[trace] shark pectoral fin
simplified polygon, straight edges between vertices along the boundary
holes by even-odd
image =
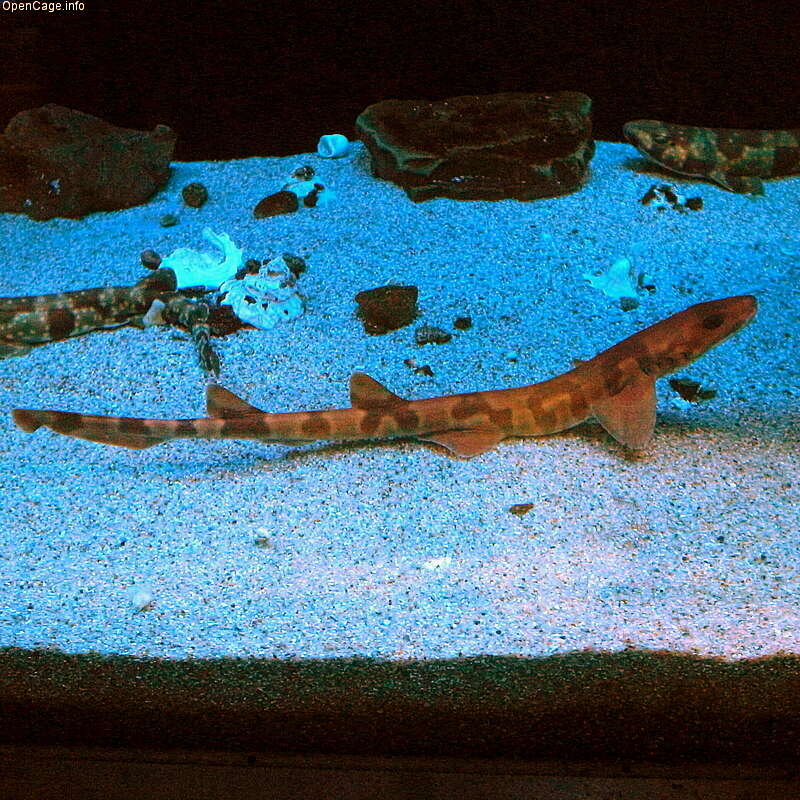
[[[732,175],[723,171],[713,171],[709,174],[709,178],[730,191],[737,193],[763,195],[764,191],[763,183],[760,178],[753,176],[742,176]]]
[[[456,455],[467,458],[479,455],[495,447],[505,436],[499,431],[475,429],[467,430],[455,430],[421,436],[416,438],[422,441],[426,441],[438,444],[446,448]]]
[[[239,417],[254,414],[263,414],[263,411],[249,404],[232,392],[217,384],[210,384],[207,388],[206,397],[207,413],[209,417],[228,418]]]
[[[607,432],[626,447],[633,449],[641,449],[650,441],[654,429],[656,401],[654,378],[641,373],[619,393],[594,402],[592,406],[592,413]]]
[[[407,401],[393,393],[377,381],[364,373],[356,372],[350,377],[350,400],[353,408],[368,409],[387,408]]]

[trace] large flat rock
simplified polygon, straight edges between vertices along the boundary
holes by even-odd
[[[412,200],[419,201],[439,197],[467,200],[497,200],[507,198],[530,200],[572,193],[583,184],[594,149],[591,133],[591,99],[579,92],[558,92],[550,94],[509,92],[489,95],[465,95],[434,102],[419,100],[386,100],[367,107],[355,121],[358,134],[370,152],[374,175],[401,185]]]
[[[118,127],[94,116],[54,104],[48,104],[39,108],[22,111],[13,117],[0,137],[0,212],[24,213],[34,220],[44,220],[59,217],[79,219],[94,211],[112,211],[142,204],[168,181],[176,136],[168,126],[160,125],[150,132]]]

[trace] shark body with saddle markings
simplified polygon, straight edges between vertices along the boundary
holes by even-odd
[[[696,127],[663,122],[656,120],[636,120],[624,124],[625,137],[643,154],[661,166],[681,175],[705,178],[734,193],[763,194],[763,179],[787,176],[800,173],[800,129],[768,130]]]
[[[757,312],[756,298],[746,295],[696,304],[633,335],[562,375],[528,386],[409,400],[400,398],[364,373],[354,373],[350,381],[351,408],[278,413],[263,412],[217,384],[207,387],[207,418],[171,420],[100,416],[50,410],[15,409],[12,416],[19,427],[31,433],[43,425],[58,433],[101,443],[140,449],[178,438],[227,439],[249,439],[290,444],[323,440],[347,441],[410,438],[437,443],[459,457],[471,457],[487,451],[506,438],[545,435],[560,432],[593,417],[617,440],[631,449],[642,449],[651,439],[655,422],[655,380],[687,365],[748,323]]]

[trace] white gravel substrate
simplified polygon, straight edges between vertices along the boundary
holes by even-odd
[[[0,362],[0,645],[177,658],[196,656],[437,658],[481,654],[540,656],[577,650],[662,649],[736,659],[800,650],[800,179],[768,182],[762,199],[733,195],[709,184],[674,181],[687,196],[702,195],[705,209],[684,214],[639,204],[649,185],[671,179],[633,171],[635,151],[627,145],[599,143],[590,183],[576,195],[531,203],[431,201],[414,205],[395,185],[372,178],[363,148],[337,162],[310,156],[177,164],[169,186],[146,206],[87,218],[36,223],[18,215],[0,215],[0,294],[8,296],[136,282],[141,249],[205,248],[202,227],[228,233],[250,258],[295,252],[310,265],[299,285],[308,298],[306,315],[271,332],[245,331],[218,341],[223,384],[264,410],[285,411],[347,406],[347,377],[358,368],[410,398],[530,384],[567,370],[571,364],[694,302],[743,293],[757,294],[761,309],[751,325],[681,373],[719,391],[708,403],[681,407],[665,380],[660,381],[657,432],[645,454],[632,458],[594,424],[548,438],[509,441],[469,462],[451,459],[435,446],[411,442],[286,447],[255,442],[180,441],[137,452],[15,428],[8,412],[18,406],[161,418],[203,416],[205,382],[188,339],[166,328],[100,333],[36,349],[28,356]],[[418,285],[422,315],[415,325],[384,336],[367,336],[354,314],[356,292],[391,282]],[[250,209],[307,162],[340,197],[337,206],[255,221]],[[582,278],[582,273],[606,268],[623,255],[652,277],[657,289],[627,313]],[[413,329],[422,322],[445,328],[466,314],[475,324],[442,346],[415,346]],[[200,211],[180,207],[180,188],[194,179],[206,183],[212,199]],[[416,373],[403,363],[410,358],[433,368],[433,379]],[[177,210],[181,224],[161,229],[158,219]],[[515,503],[534,504],[524,517],[508,512]]]

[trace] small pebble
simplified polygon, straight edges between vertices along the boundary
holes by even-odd
[[[159,268],[162,260],[161,256],[152,249],[143,250],[140,255],[141,262],[144,267],[148,269],[155,270]]]
[[[291,213],[297,211],[299,207],[299,203],[297,195],[290,191],[286,190],[281,190],[270,195],[262,199],[256,206],[253,211],[253,216],[257,219]]]
[[[415,340],[417,345],[434,344],[442,344],[450,342],[452,338],[451,334],[435,326],[423,325],[415,333]]]
[[[163,215],[160,219],[160,223],[161,227],[171,227],[177,225],[179,221],[177,215],[169,213]]]
[[[196,182],[192,182],[183,187],[181,194],[186,205],[193,208],[200,208],[206,203],[209,197],[208,190],[202,183]]]

